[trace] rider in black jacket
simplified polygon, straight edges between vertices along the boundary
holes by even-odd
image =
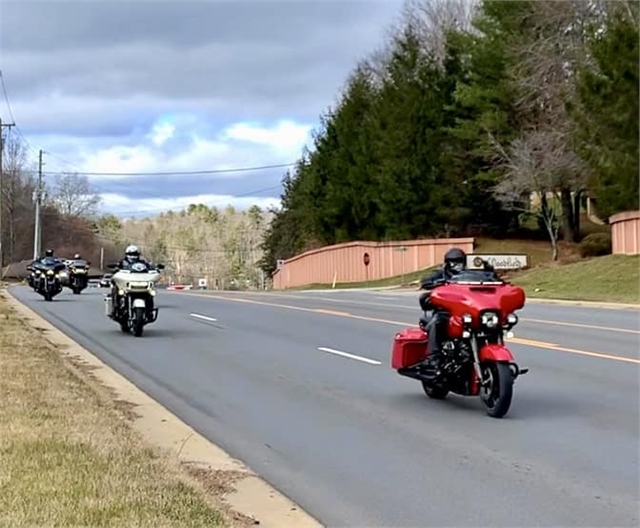
[[[149,266],[150,266],[150,262],[145,259],[141,256],[137,246],[133,245],[129,245],[125,250],[125,254],[124,258],[117,262],[117,266],[121,269],[130,269],[132,264],[137,262],[141,262]]]
[[[151,263],[142,257],[136,245],[128,245],[125,250],[125,257],[116,263],[117,268],[121,270],[130,270],[132,265],[137,262],[143,263],[150,267],[151,267]],[[112,278],[111,283],[112,287],[111,292],[112,299],[116,299],[116,295],[117,287]],[[153,298],[150,298],[148,306],[149,312],[153,312],[154,305]]]
[[[36,284],[33,281],[33,271],[34,269],[43,267],[47,268],[51,268],[55,271],[59,271],[65,268],[65,264],[59,259],[55,257],[53,249],[46,249],[44,257],[39,257],[33,261],[27,266],[27,270],[31,271],[32,273],[29,277],[29,283],[32,287]]]
[[[429,300],[432,291],[463,271],[466,267],[466,253],[458,248],[451,248],[445,253],[443,266],[421,281],[420,289],[428,290],[419,297],[419,304],[424,312],[434,310],[432,317],[428,320],[424,318],[420,318],[420,326],[425,329],[428,334],[428,345],[429,355],[424,364],[426,376],[431,379],[437,378],[440,374],[439,369],[442,357],[441,347],[446,334],[449,316],[447,312],[436,310]],[[491,266],[485,263],[485,271],[494,271]]]

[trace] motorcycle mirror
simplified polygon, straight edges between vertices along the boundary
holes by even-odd
[[[117,265],[115,264],[108,264],[107,263],[106,268],[112,270],[116,269]]]
[[[91,265],[91,261],[87,261],[87,266],[90,266]]]
[[[157,264],[157,269],[161,270],[165,269],[165,265],[163,264]]]

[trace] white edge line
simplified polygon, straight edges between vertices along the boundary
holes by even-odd
[[[324,347],[318,347],[318,350],[329,353],[348,358],[370,364],[375,365],[381,365],[381,362],[379,361],[355,355],[344,352],[330,348]]]
[[[215,318],[210,317],[194,313],[192,313],[188,314],[192,317],[199,319],[200,319],[211,322],[217,322],[217,319]]]

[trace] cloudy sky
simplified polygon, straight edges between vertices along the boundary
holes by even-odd
[[[197,201],[220,206],[268,205],[277,203],[284,169],[276,168],[244,172],[184,174],[195,171],[216,171],[287,164],[297,160],[321,114],[332,103],[356,62],[380,45],[390,25],[398,19],[402,0],[349,0],[227,1],[213,0],[160,2],[148,0],[120,1],[1,0],[0,7],[0,63],[11,112],[0,93],[0,115],[5,122],[14,119],[30,145],[30,154],[35,161],[39,147],[43,149],[49,179],[58,171],[90,173],[143,173],[174,172],[166,175],[89,175],[90,181],[103,197],[103,210],[129,216],[164,210]]]

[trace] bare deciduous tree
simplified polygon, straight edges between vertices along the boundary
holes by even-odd
[[[56,176],[55,183],[51,198],[56,207],[63,215],[75,217],[84,216],[94,216],[97,212],[98,205],[101,203],[101,197],[93,191],[86,176],[71,173]]]
[[[578,68],[589,63],[586,43],[587,27],[601,18],[601,11],[598,3],[578,0],[557,1],[541,0],[530,3],[531,9],[521,22],[526,29],[524,37],[515,50],[518,65],[512,72],[515,87],[518,94],[517,105],[521,120],[527,128],[547,131],[556,151],[562,150],[564,162],[571,164],[577,157],[573,151],[572,122],[568,115],[567,104],[575,101],[576,75]],[[561,171],[553,174],[555,191],[560,192],[561,213],[564,240],[578,241],[580,226],[580,200],[589,179],[588,166],[583,165],[581,173],[567,175]]]
[[[533,130],[525,133],[505,148],[494,141],[496,152],[496,164],[503,170],[504,178],[494,189],[495,195],[507,209],[535,215],[543,221],[551,243],[553,260],[558,259],[558,232],[562,215],[562,191],[568,185],[576,185],[585,170],[585,163],[569,148],[565,137],[560,133],[551,129]]]
[[[478,9],[480,3],[475,0],[407,0],[403,7],[402,13],[404,24],[409,24],[417,31],[425,51],[433,55],[438,61],[445,58],[446,33],[451,30],[466,31],[472,31],[472,20]]]
[[[263,278],[259,265],[262,254],[260,242],[273,215],[253,206],[247,211],[235,211],[231,206],[221,211],[201,204],[190,206],[183,212],[162,214],[154,218],[134,219],[123,222],[117,231],[117,238],[138,245],[147,256],[153,259],[162,258],[167,268],[167,275],[175,282],[197,283],[198,278],[207,278],[210,287],[228,288],[232,283],[239,287],[260,287]],[[115,239],[116,233],[112,228],[109,235]]]
[[[29,171],[27,160],[27,151],[24,144],[16,134],[8,134],[4,140],[3,151],[3,176],[4,182],[2,187],[3,197],[3,231],[1,235],[6,251],[5,255],[9,261],[13,261],[16,254],[20,254],[28,249],[32,234],[33,186],[33,179]]]

